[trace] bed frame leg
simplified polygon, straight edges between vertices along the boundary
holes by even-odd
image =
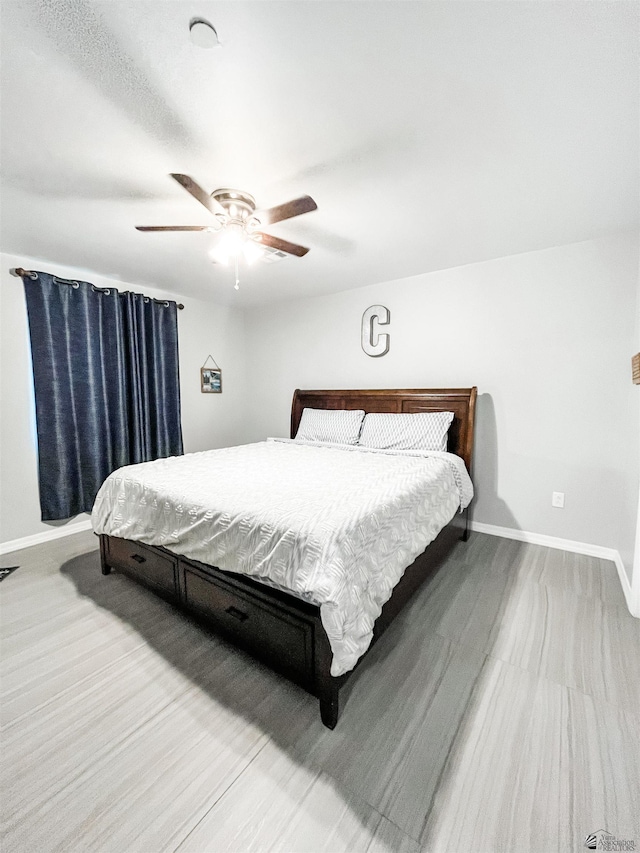
[[[320,697],[320,710],[322,722],[326,727],[333,730],[337,725],[339,714],[339,691],[337,687],[333,686],[328,688]]]
[[[111,567],[107,563],[107,550],[108,546],[106,536],[100,534],[99,538],[100,542],[101,570],[103,575],[108,575],[111,571]]]
[[[469,514],[467,508],[464,513],[465,519],[465,524],[463,532],[461,538],[461,540],[465,542],[469,540],[471,531],[470,527]]]

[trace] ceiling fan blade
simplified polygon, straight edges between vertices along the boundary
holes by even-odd
[[[137,230],[145,232],[166,231],[206,231],[211,230],[211,226],[202,226],[135,226]]]
[[[268,247],[301,257],[305,255],[309,252],[308,248],[302,246],[262,232],[257,232],[252,236],[259,243]]]
[[[292,218],[317,209],[317,204],[310,196],[306,195],[283,204],[267,209],[255,211],[255,215],[263,225],[269,225],[281,221]]]
[[[213,214],[221,214],[226,215],[223,207],[213,198],[198,184],[191,178],[187,175],[176,173],[170,173],[172,177],[197,200]]]

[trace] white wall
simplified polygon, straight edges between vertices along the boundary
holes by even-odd
[[[245,364],[244,319],[241,312],[231,308],[152,290],[148,287],[125,283],[84,271],[39,260],[2,254],[0,258],[0,469],[0,543],[40,533],[60,524],[41,523],[37,474],[37,450],[28,329],[23,281],[10,275],[9,270],[17,266],[50,272],[68,278],[86,279],[99,286],[114,286],[121,290],[133,290],[154,296],[176,298],[186,309],[178,312],[182,418],[185,452],[241,443],[246,440],[246,425],[244,415],[246,369]],[[200,390],[200,368],[210,353],[222,369],[223,394],[202,394]]]
[[[295,388],[447,387],[477,385],[479,389],[474,476],[477,492],[473,520],[619,550],[629,576],[632,568],[639,486],[638,433],[640,426],[637,392],[630,379],[630,357],[634,349],[638,263],[637,235],[625,235],[564,246],[380,284],[323,297],[298,300],[247,312],[247,325],[251,439],[288,434],[291,397]],[[387,356],[369,359],[360,349],[360,324],[363,310],[378,302],[391,310],[391,348]],[[551,508],[551,491],[566,492],[565,509]]]
[[[636,532],[635,552],[633,574],[632,579],[631,608],[634,615],[640,616],[640,486],[639,489]],[[640,352],[640,251],[638,258],[639,269],[636,308],[636,328],[634,353]],[[638,414],[639,422],[640,420],[640,386],[636,386],[635,391]],[[640,428],[638,431],[638,446],[639,466],[640,464]]]

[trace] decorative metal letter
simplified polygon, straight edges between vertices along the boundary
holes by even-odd
[[[390,336],[387,334],[379,334],[374,329],[374,324],[377,320],[378,325],[387,325],[390,321],[390,312],[385,306],[379,305],[373,305],[366,309],[362,318],[361,343],[363,351],[370,357],[380,357],[384,355],[389,351],[390,341]]]

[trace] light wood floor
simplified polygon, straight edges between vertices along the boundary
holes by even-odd
[[[456,851],[552,852],[582,851],[585,835],[603,829],[640,847],[640,623],[627,612],[613,563],[475,533],[411,602],[343,692],[343,715],[333,733],[321,726],[316,700],[208,633],[123,575],[101,576],[96,538],[87,532],[5,556],[1,564],[21,567],[1,583],[2,649],[2,808],[4,853],[211,851]]]

